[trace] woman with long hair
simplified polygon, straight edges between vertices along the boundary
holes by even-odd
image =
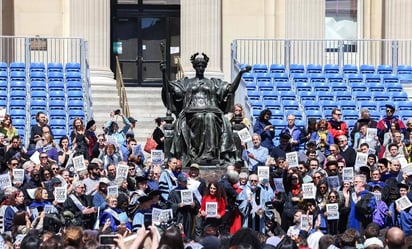
[[[253,132],[259,134],[261,137],[261,146],[265,147],[266,148],[270,151],[274,146],[273,140],[275,137],[275,127],[271,124],[270,119],[272,115],[272,112],[268,109],[264,109],[266,110],[261,111],[258,120],[257,119],[253,128]]]
[[[325,178],[321,180],[317,186],[316,190],[315,199],[316,203],[319,208],[319,209],[323,209],[325,206],[327,202],[328,194],[328,187],[329,189],[328,183]]]
[[[25,210],[24,199],[24,194],[21,190],[17,190],[10,195],[9,196],[9,205],[6,209],[4,215],[4,232],[11,231],[14,217],[17,211],[21,210]]]
[[[60,138],[59,145],[58,160],[58,164],[63,168],[65,168],[70,156],[70,155],[72,152],[69,146],[69,138],[66,136],[64,136]]]
[[[75,118],[73,121],[73,129],[70,135],[70,137],[72,141],[73,150],[77,151],[83,155],[85,159],[89,159],[88,148],[89,140],[86,136],[86,130],[84,126],[83,122],[81,118]]]
[[[202,199],[200,211],[199,216],[203,218],[205,225],[211,225],[217,228],[221,225],[222,218],[226,213],[226,194],[224,189],[217,181],[213,181],[208,184],[207,190],[206,189]],[[216,209],[217,213],[215,217],[210,217],[207,211],[208,205],[207,207],[206,203],[216,203],[217,207]]]
[[[312,132],[310,139],[311,141],[315,141],[318,149],[326,155],[330,154],[328,149],[330,145],[334,143],[334,139],[332,134],[328,132],[328,121],[325,119],[321,119],[316,125],[316,130]]]
[[[47,189],[43,187],[40,187],[36,189],[34,193],[34,201],[30,204],[29,208],[32,209],[38,208],[39,214],[43,210],[46,205],[52,205],[50,201],[49,200]]]
[[[13,223],[11,233],[13,238],[17,238],[15,237],[20,234],[22,235],[26,235],[30,229],[31,227],[31,221],[28,212],[24,210],[20,210],[16,212],[13,219]]]
[[[299,203],[301,203],[303,195],[302,192],[302,187],[303,179],[300,172],[295,168],[289,169],[292,173],[287,175],[284,179],[283,183],[285,188],[285,202],[283,211],[281,215],[281,219],[282,229],[286,232],[292,224],[294,215],[299,208]]]
[[[7,138],[9,140],[13,137],[18,135],[18,131],[17,130],[12,124],[12,119],[10,115],[9,114],[5,114],[0,126],[0,133],[3,133]]]
[[[152,136],[155,141],[156,141],[157,145],[156,150],[164,150],[164,138],[165,140],[164,133],[164,126],[165,122],[163,118],[159,117],[155,119],[155,122],[157,126],[153,132]]]

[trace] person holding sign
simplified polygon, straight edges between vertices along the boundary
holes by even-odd
[[[123,144],[126,138],[126,135],[131,125],[131,124],[127,117],[122,114],[120,109],[115,111],[110,112],[110,120],[107,121],[104,127],[107,135],[115,137],[117,142],[117,146]],[[116,122],[118,118],[119,116],[123,121],[124,125],[123,129],[119,130],[119,124]]]
[[[105,232],[117,232],[120,227],[126,227],[130,232],[132,228],[130,223],[128,220],[127,215],[126,213],[121,211],[118,207],[118,201],[116,197],[111,195],[109,195],[106,199],[106,208],[101,214],[99,218],[100,224],[101,227],[105,225],[105,223],[109,220],[110,224],[109,229],[105,230]]]
[[[25,196],[21,190],[16,190],[16,191],[12,193],[9,197],[8,202],[9,204],[5,210],[4,217],[4,231],[6,232],[11,231],[13,223],[13,219],[15,215],[15,213],[19,210],[24,210],[27,208],[24,204],[25,200]]]
[[[253,133],[252,138],[253,147],[249,148],[246,148],[246,144],[242,143],[244,149],[242,155],[242,159],[248,163],[248,166],[249,174],[256,173],[257,171],[258,166],[264,166],[269,154],[268,149],[262,146],[261,145],[261,138],[259,134]]]
[[[222,186],[215,181],[209,183],[205,193],[203,196],[199,212],[198,217],[203,219],[204,226],[203,227],[207,225],[211,225],[217,228],[221,225],[221,221],[222,217],[226,214],[226,194]],[[215,203],[216,209],[209,209],[210,205],[205,205],[208,203]],[[196,225],[198,226],[199,221]]]
[[[175,217],[177,224],[182,224],[185,237],[188,241],[194,239],[193,228],[194,219],[197,214],[200,207],[200,204],[195,197],[192,191],[187,188],[188,179],[184,174],[180,174],[177,178],[178,181],[178,185],[170,194],[167,201],[167,206],[173,210],[173,217]]]
[[[302,181],[303,183],[302,177],[297,169],[290,169],[292,173],[287,176],[286,180],[284,180],[285,194],[285,202],[282,214],[281,215],[281,224],[282,228],[286,231],[292,225],[293,218],[296,212],[299,208],[299,204],[302,200],[303,196],[302,189]]]

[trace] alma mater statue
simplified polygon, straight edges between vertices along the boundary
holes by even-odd
[[[174,126],[174,135],[170,150],[170,154],[181,159],[185,167],[193,162],[204,163],[209,163],[214,160],[218,159],[222,162],[233,162],[235,147],[233,140],[232,129],[230,121],[223,115],[233,109],[234,94],[239,85],[243,73],[250,71],[251,67],[247,66],[240,71],[232,83],[213,78],[208,79],[203,76],[208,63],[209,59],[203,52],[201,56],[197,53],[191,56],[191,62],[196,72],[195,78],[186,78],[174,81],[164,81],[162,92],[162,99],[167,109],[176,115],[176,120]]]

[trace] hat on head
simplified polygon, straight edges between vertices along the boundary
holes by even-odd
[[[110,184],[110,180],[108,178],[104,177],[103,177],[99,179],[99,183],[101,183]]]
[[[386,104],[385,107],[390,109],[394,111],[395,111],[395,109],[394,105],[390,104]]]
[[[379,239],[376,237],[372,237],[367,239],[366,239],[363,245],[364,248],[366,248],[373,245],[378,246],[383,248],[383,242]]]
[[[86,125],[86,130],[89,130],[96,122],[92,119],[93,120],[88,121]]]
[[[373,190],[377,188],[379,188],[381,191],[383,188],[383,186],[378,183],[373,183],[371,184],[372,190]]]
[[[187,178],[184,174],[179,174],[177,178],[178,181],[183,182],[187,182],[188,179]]]
[[[199,169],[200,168],[199,164],[195,163],[192,163],[190,166],[190,168],[194,168]]]
[[[128,117],[129,122],[131,123],[135,123],[138,121],[132,117]]]

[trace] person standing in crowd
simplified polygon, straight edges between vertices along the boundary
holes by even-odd
[[[130,127],[130,121],[122,114],[120,110],[117,110],[110,113],[110,120],[107,121],[104,127],[107,135],[115,137],[117,141],[118,146],[119,145],[123,144],[126,139],[126,135]],[[119,126],[117,122],[116,122],[118,115],[123,121],[124,125],[123,129],[119,130]]]
[[[255,125],[253,127],[253,132],[260,135],[261,139],[261,145],[266,148],[270,151],[274,146],[273,140],[275,137],[275,127],[270,123],[270,119],[272,115],[272,112],[268,109],[266,109],[262,111],[261,112],[257,121],[256,119]]]
[[[281,215],[281,224],[282,228],[286,231],[292,224],[291,222],[296,212],[299,208],[299,204],[301,201],[303,196],[302,193],[302,181],[303,183],[302,177],[297,169],[292,169],[292,173],[283,178],[283,182],[285,189],[285,200],[284,207],[283,211]]]
[[[368,108],[362,108],[360,111],[360,118],[356,121],[352,130],[350,134],[350,138],[352,142],[353,145],[355,140],[355,134],[359,132],[362,126],[366,125],[368,129],[369,128],[376,128],[377,126],[377,122],[373,119],[370,116],[370,112]]]
[[[178,186],[169,194],[167,202],[167,206],[172,209],[174,218],[178,224],[182,224],[185,240],[188,241],[194,239],[193,228],[194,221],[195,217],[198,213],[200,207],[200,203],[194,195],[187,187],[188,178],[182,173],[177,177]],[[188,197],[183,195],[183,193],[191,195]],[[192,200],[189,203],[186,199]]]
[[[166,122],[165,123],[164,118],[158,117],[155,120],[155,122],[157,126],[153,132],[152,136],[155,141],[156,141],[157,145],[156,150],[164,150],[164,138],[165,140],[164,133],[164,126]]]
[[[107,189],[108,185],[109,187],[110,182],[107,178],[103,177],[102,176],[99,180],[98,188],[97,192],[93,195],[93,206],[97,208],[101,208],[99,209],[102,210],[106,207]]]
[[[25,210],[26,206],[25,205],[25,197],[22,191],[20,190],[15,190],[9,197],[9,201],[8,199],[9,204],[6,208],[4,214],[4,231],[11,231],[13,223],[13,219],[16,212],[20,210]]]
[[[89,142],[90,142],[86,135],[86,130],[84,126],[83,121],[81,118],[75,118],[73,121],[73,129],[70,135],[71,140],[72,142],[72,146],[73,150],[80,154],[84,156],[85,159],[89,159],[88,148]]]
[[[293,151],[298,151],[299,149],[299,145],[303,142],[304,138],[304,135],[301,129],[295,125],[295,115],[291,114],[290,113],[287,117],[287,126],[281,130],[281,133],[286,133],[290,135],[292,137],[291,138],[289,142],[291,146]]]
[[[97,126],[96,128],[96,124],[95,120],[92,119],[87,122],[85,130],[85,137],[87,138],[88,142],[87,151],[90,159],[93,159],[93,149],[97,143],[97,137],[95,133]]]
[[[12,137],[10,143],[12,143],[7,146],[6,154],[5,152],[5,158],[4,158],[6,162],[12,158],[15,158],[19,160],[19,162],[22,158],[24,161],[23,157],[27,152],[26,148],[23,147],[22,144],[20,136],[17,135],[17,136]]]
[[[346,135],[342,135],[338,137],[338,144],[340,148],[340,154],[345,160],[346,166],[349,167],[354,167],[356,160],[356,152],[353,148],[348,145],[348,139]]]
[[[59,143],[58,160],[58,164],[63,168],[65,168],[69,159],[70,155],[72,152],[69,146],[69,140],[67,136],[63,136],[62,138],[61,136]]]
[[[141,147],[137,143],[136,139],[134,138],[129,138],[127,142],[127,146],[121,146],[121,150],[122,160],[128,162],[130,162],[136,165],[141,166],[142,166],[145,159],[144,153]]]
[[[272,214],[266,206],[274,197],[273,191],[268,191],[258,185],[259,181],[257,174],[251,174],[249,177],[249,183],[247,187],[240,193],[238,197],[238,201],[240,202],[239,209],[243,217],[243,228],[248,227],[258,232],[265,233],[265,219],[269,220],[272,218]]]
[[[106,169],[107,169],[108,165],[112,164],[117,165],[121,160],[121,156],[117,150],[116,145],[110,143],[105,146],[104,153],[100,155],[99,159],[103,161],[103,168]]]
[[[338,140],[339,136],[344,135],[347,137],[348,135],[348,128],[347,124],[343,121],[341,120],[342,116],[342,112],[341,109],[337,108],[334,108],[332,111],[332,117],[328,122],[328,130],[334,138],[335,144],[338,144]]]
[[[253,173],[251,172],[256,173],[259,166],[264,166],[269,155],[268,150],[266,147],[261,146],[261,138],[259,134],[255,133],[252,136],[252,140],[253,146],[250,148],[246,148],[246,144],[243,143],[243,147],[244,147],[242,155],[242,159],[246,162],[248,163],[248,169],[250,174]]]
[[[316,130],[311,133],[310,141],[314,141],[316,146],[315,148],[318,150],[324,154],[322,155],[326,155],[330,154],[328,149],[330,145],[334,143],[334,139],[332,133],[329,132],[328,127],[328,121],[325,119],[321,119],[316,125]]]
[[[31,127],[30,138],[29,147],[28,145],[28,150],[32,150],[36,148],[36,143],[42,138],[43,132],[42,127],[47,126],[49,129],[50,131],[50,128],[47,123],[48,122],[46,114],[43,112],[38,112],[36,115],[36,119],[37,123]]]
[[[10,115],[8,114],[6,114],[1,122],[0,129],[0,133],[4,134],[6,136],[7,140],[9,140],[13,137],[18,135],[17,129],[12,125],[12,119]]]
[[[293,152],[293,149],[289,142],[291,138],[291,137],[289,134],[285,133],[281,133],[279,136],[280,140],[279,141],[279,145],[274,147],[273,148],[270,152],[270,156],[276,160],[281,157],[284,158],[286,158],[286,153]]]
[[[82,180],[86,187],[86,195],[93,195],[98,191],[99,181],[100,183],[99,177],[100,179],[100,173],[98,164],[94,163],[90,163],[87,168],[88,173],[88,177]]]
[[[378,122],[377,127],[377,134],[379,138],[380,143],[383,144],[384,140],[384,134],[389,131],[390,131],[391,127],[391,123],[395,123],[399,125],[399,129],[402,134],[405,134],[406,128],[403,122],[399,117],[394,115],[395,111],[395,107],[391,104],[387,104],[386,106],[385,104],[386,110],[386,116]]]
[[[208,185],[206,191],[203,196],[199,214],[198,217],[203,220],[203,227],[210,225],[215,228],[219,229],[222,224],[221,222],[223,217],[226,213],[226,194],[222,186],[215,181],[211,181]],[[206,203],[215,203],[213,210],[209,210],[210,206]]]
[[[130,232],[132,228],[130,223],[127,219],[126,213],[123,213],[118,207],[118,201],[116,197],[112,195],[108,195],[106,199],[106,209],[103,210],[99,218],[100,226],[104,226],[106,222],[110,223],[108,231],[104,231],[106,232],[110,231],[111,232],[118,232],[120,227],[127,228]]]
[[[181,166],[178,166],[178,162],[177,158],[170,158],[169,160],[167,169],[163,170],[163,171],[160,176],[159,183],[159,189],[161,192],[162,202],[166,202],[170,193],[173,189],[177,187],[177,176],[181,173],[182,169]]]

